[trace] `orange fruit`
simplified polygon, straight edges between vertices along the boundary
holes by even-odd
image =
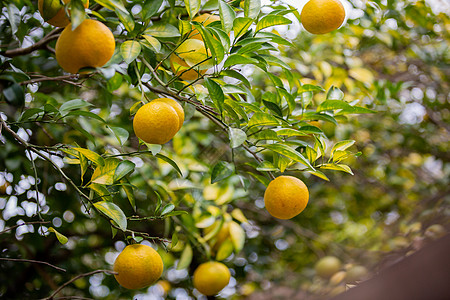
[[[154,144],[164,144],[171,140],[179,129],[180,117],[176,109],[164,101],[155,100],[142,106],[137,112],[133,121],[133,126],[136,136],[147,143]],[[184,120],[184,113],[183,118]]]
[[[345,12],[344,8],[342,4],[339,0],[311,0],[306,3],[302,10],[301,15],[301,21],[304,28],[309,32],[315,34],[323,34],[328,33],[340,27],[345,19]]]
[[[163,270],[163,263],[159,254],[150,246],[138,244],[135,244],[126,246],[124,249],[115,260],[113,270],[118,273],[114,275],[120,285],[128,289],[141,289],[149,286],[161,277]]]
[[[331,277],[341,269],[341,263],[339,259],[333,256],[326,256],[322,258],[315,264],[315,270],[318,275],[323,278],[327,279]]]
[[[56,52],[56,58],[60,66],[66,71],[72,73],[77,73],[81,68],[88,67],[101,67],[109,61],[114,53],[115,45],[114,37],[111,31],[107,26],[100,22],[95,20],[85,19],[73,32],[71,26],[67,26],[63,31],[57,41],[55,50]]]
[[[220,17],[216,15],[212,15],[207,13],[200,15],[192,19],[192,21],[196,21],[200,23],[202,23],[202,25],[206,27],[206,26],[215,21],[220,21]],[[197,29],[195,29],[190,33],[189,38],[190,39],[197,39],[201,41],[203,41],[203,39],[201,35]]]
[[[70,22],[70,21],[65,12],[65,8],[61,4],[61,7],[53,17],[48,20],[44,20],[48,23],[54,26],[59,27],[63,27],[67,26]],[[47,1],[45,0],[39,0],[38,3],[38,8],[40,13],[43,18],[44,16],[44,1]],[[85,4],[84,2],[84,7],[87,8],[89,7],[89,0],[86,0]],[[64,0],[62,1],[66,4],[70,2],[70,0]]]
[[[171,55],[169,59],[171,66],[172,71],[183,80],[195,80],[200,76],[206,73],[208,67],[210,67],[207,61],[197,66],[196,65],[204,60],[208,57],[208,53],[204,44],[203,41],[196,39],[187,39],[177,48],[175,53]],[[189,68],[194,67],[191,69]]]
[[[158,101],[163,102],[170,105],[176,112],[178,116],[179,120],[179,125],[178,130],[180,130],[184,122],[184,111],[181,105],[175,100],[168,98],[157,98],[159,99],[154,99],[152,102]]]
[[[224,287],[228,285],[231,275],[228,268],[222,263],[218,262],[210,261],[212,262],[207,262],[200,265],[198,267],[194,272],[193,279],[194,287],[201,293],[207,296],[211,296],[216,294],[221,291]]]
[[[279,176],[270,182],[265,192],[264,197],[265,206],[268,212],[273,216],[280,219],[289,219],[294,217],[303,211],[308,202],[309,196],[308,188],[306,186],[300,179],[290,176]]]

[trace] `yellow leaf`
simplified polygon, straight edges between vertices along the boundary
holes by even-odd
[[[354,68],[349,70],[349,75],[355,79],[364,83],[372,84],[374,80],[374,76],[373,76],[372,72],[367,69],[363,68]]]

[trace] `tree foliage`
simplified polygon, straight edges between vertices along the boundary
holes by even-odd
[[[115,55],[105,66],[76,74],[65,74],[54,59],[54,43],[61,31],[44,22],[34,1],[8,1],[0,3],[0,47],[1,135],[0,168],[5,189],[0,198],[1,257],[36,260],[63,268],[66,272],[45,265],[8,260],[0,262],[0,295],[9,298],[48,297],[72,277],[89,273],[64,287],[61,294],[104,299],[117,299],[139,294],[163,294],[155,287],[139,292],[122,289],[111,275],[93,270],[109,270],[118,252],[129,242],[153,243],[164,260],[164,277],[174,288],[167,297],[186,295],[200,297],[193,289],[191,276],[196,266],[210,259],[226,262],[235,280],[220,295],[226,298],[246,296],[274,286],[310,293],[335,293],[340,291],[315,275],[312,266],[321,256],[334,255],[346,263],[364,265],[374,271],[392,250],[402,255],[421,246],[426,228],[448,218],[448,102],[449,80],[448,65],[449,15],[433,11],[425,1],[375,1],[351,3],[353,13],[340,30],[318,37],[302,31],[294,40],[279,33],[295,20],[301,23],[297,9],[277,1],[262,4],[259,0],[229,1],[96,0],[85,10],[81,0],[73,0],[67,5],[74,28],[86,18],[99,19],[113,31],[116,41]],[[171,142],[161,146],[146,144],[133,135],[132,118],[140,106],[158,97],[173,97],[183,105],[187,120]],[[277,220],[264,211],[263,193],[270,180],[284,173],[301,178],[310,189],[310,202],[303,214],[291,220]],[[182,81],[171,69],[169,58],[195,29],[199,32],[209,52],[206,62],[209,71],[202,75],[201,64],[190,66],[201,75],[195,81]],[[196,15],[209,12],[220,16],[220,20],[207,25],[192,20]]]

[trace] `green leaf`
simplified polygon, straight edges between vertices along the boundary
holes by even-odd
[[[185,6],[190,18],[192,19],[197,13],[199,11],[201,4],[201,0],[184,0]]]
[[[163,0],[146,0],[143,5],[142,8],[141,14],[144,21],[146,21],[150,18],[155,15],[162,6],[163,4]]]
[[[115,11],[115,9],[119,9],[120,10],[124,13],[128,13],[128,12],[121,2],[120,0],[95,0],[95,2],[96,2],[104,7],[109,9],[113,11]]]
[[[91,183],[96,183],[108,185],[112,185],[114,182],[114,177],[115,171],[120,161],[118,159],[112,158],[106,158],[104,166],[99,166],[95,169],[91,178]]]
[[[156,52],[160,52],[161,50],[161,43],[157,39],[152,36],[148,35],[143,35],[144,39],[149,43]]]
[[[173,211],[164,215],[166,216],[164,217],[168,217],[180,215],[190,214],[186,211]]]
[[[229,56],[225,62],[223,68],[228,68],[228,67],[240,64],[257,64],[258,62],[258,60],[248,57],[236,54],[233,54]]]
[[[70,111],[79,109],[85,107],[91,106],[92,104],[80,99],[75,99],[73,100],[68,101],[64,103],[63,103],[59,109],[59,113],[63,116]]]
[[[71,127],[78,131],[91,141],[95,146],[96,144],[96,139],[88,132],[80,126],[78,124],[74,123],[73,124],[69,124]]]
[[[270,65],[278,66],[289,70],[290,69],[291,69],[289,65],[288,65],[280,59],[279,58],[272,55],[262,54],[259,55],[264,58],[269,64]],[[282,88],[282,85],[281,86]]]
[[[279,120],[273,116],[267,113],[261,112],[255,112],[249,121],[247,125],[250,128],[254,126],[276,126],[280,124]]]
[[[234,34],[236,39],[246,33],[253,22],[254,21],[250,18],[243,17],[239,17],[235,19],[233,23],[233,28]]]
[[[301,163],[305,165],[311,169],[314,170],[314,168],[310,163],[302,154],[288,146],[284,144],[266,144],[260,146],[262,147],[280,154],[285,156],[297,162]]]
[[[223,28],[227,34],[231,31],[233,27],[233,23],[236,16],[235,11],[231,8],[232,7],[222,0],[219,0],[219,12],[222,25]]]
[[[93,162],[98,166],[103,166],[105,163],[103,158],[98,154],[88,149],[80,148],[72,148],[82,154],[88,159]]]
[[[121,145],[124,145],[128,139],[129,138],[129,134],[128,131],[123,128],[119,127],[114,127],[108,126],[108,127],[113,133]]]
[[[120,180],[121,184],[121,185],[126,194],[129,201],[134,211],[136,211],[135,197],[133,191],[133,186],[129,183],[128,179],[124,178]]]
[[[81,180],[82,184],[84,180],[84,176],[88,168],[88,160],[83,154],[79,153],[79,157],[81,176]]]
[[[294,45],[290,42],[284,38],[272,32],[258,32],[256,35],[256,37],[269,38],[271,42],[281,45],[285,45],[289,47],[294,47]]]
[[[248,95],[248,94],[247,90],[236,85],[230,84],[226,84],[222,86],[222,89],[225,94],[239,94]]]
[[[45,22],[46,21],[47,21],[54,17],[62,7],[63,8],[65,7],[62,5],[60,0],[44,0],[43,3],[42,12],[42,16]]]
[[[346,165],[342,164],[325,164],[318,166],[322,169],[327,169],[341,171],[348,173],[352,175],[354,175],[350,167]]]
[[[190,244],[186,244],[186,245],[182,253],[179,261],[176,268],[177,270],[181,270],[187,268],[191,263],[193,256],[193,252],[191,247]]]
[[[161,159],[168,163],[178,172],[181,177],[183,177],[182,171],[181,170],[178,165],[177,165],[175,161],[174,161],[168,157],[159,153],[155,155],[156,157]]]
[[[103,185],[95,183],[93,183],[88,186],[88,187],[95,192],[96,192],[101,199],[102,200],[108,201],[112,201],[113,200],[112,197],[111,192]]]
[[[205,78],[205,84],[208,90],[209,94],[210,97],[213,102],[218,110],[222,113],[223,109],[223,105],[225,98],[223,91],[220,85],[213,80],[208,78]]]
[[[19,119],[19,121],[24,121],[28,120],[35,115],[39,114],[39,113],[43,112],[43,110],[39,108],[30,108],[26,110],[25,110]]]
[[[213,217],[210,213],[204,213],[200,216],[195,218],[196,222],[195,221],[195,226],[198,228],[206,228],[214,224],[215,219],[214,215]]]
[[[73,0],[69,2],[70,10],[70,15],[72,31],[73,31],[86,19],[85,8],[82,1],[80,0]]]
[[[240,73],[234,70],[225,70],[221,72],[222,77],[223,76],[226,76],[234,78],[240,80],[243,84],[249,88],[251,88],[251,85],[247,78]]]
[[[162,204],[162,200],[161,197],[158,192],[155,191],[155,193],[157,197],[157,204],[155,210],[155,214],[157,214]]]
[[[225,102],[225,103],[229,105],[233,110],[234,111],[242,117],[240,118],[242,118],[247,121],[248,119],[247,113],[245,111],[240,105],[240,103],[236,101],[230,99],[226,99]]]
[[[144,34],[149,34],[155,37],[179,37],[180,33],[178,29],[174,26],[170,24],[166,23],[159,23],[150,27],[145,30]]]
[[[200,24],[194,24],[195,28],[200,32],[207,47],[211,55],[212,59],[212,60],[216,60],[216,64],[220,63],[223,59],[225,54],[225,50],[221,42],[215,38],[213,36],[209,30],[206,30],[204,26]],[[212,67],[212,61],[209,60],[201,65],[205,67],[203,68],[208,68]]]
[[[120,162],[115,170],[114,176],[113,179],[114,182],[121,180],[124,177],[133,172],[135,168],[135,164],[132,162],[128,160],[125,160]]]
[[[265,186],[267,187],[269,184],[271,180],[266,177],[262,176],[262,175],[251,172],[245,172],[248,174],[252,176],[260,182]]]
[[[376,111],[362,107],[354,106],[350,106],[350,107],[343,109],[336,114],[336,115],[347,114],[361,114],[372,113],[376,113]]]
[[[52,227],[50,227],[49,226],[48,231],[51,232],[55,233],[55,235],[59,242],[64,245],[65,244],[68,242],[68,238],[62,234],[57,231],[57,230]]]
[[[245,232],[243,228],[237,223],[233,221],[229,223],[229,229],[230,237],[234,247],[236,253],[240,252],[243,248],[245,243]]]
[[[162,210],[161,215],[162,216],[163,216],[173,211],[175,207],[175,205],[171,203],[169,203],[165,205]]]
[[[106,123],[106,121],[96,114],[93,113],[88,111],[83,111],[75,110],[77,111],[72,111],[66,114],[66,118],[68,116],[82,116],[92,118],[102,122],[102,123]]]
[[[313,171],[309,170],[307,172],[311,174],[324,180],[329,181],[328,177],[322,172],[317,170]]]
[[[265,107],[266,107],[271,111],[273,112],[280,117],[284,116],[282,114],[281,108],[275,103],[270,101],[262,100],[263,103]]]
[[[179,241],[177,232],[175,231],[172,235],[171,241],[171,245],[169,246],[172,248],[174,248],[178,242]]]
[[[246,17],[254,19],[257,17],[258,17],[261,7],[261,0],[244,0],[244,13],[245,17]]]
[[[129,33],[133,31],[135,27],[135,22],[133,16],[128,12],[123,12],[122,10],[116,9],[115,11],[120,21],[124,26],[125,28]]]
[[[304,113],[302,117],[302,120],[321,120],[333,123],[333,124],[337,125],[337,122],[335,118],[327,114],[323,113],[306,112],[308,113]]]
[[[232,254],[234,247],[233,243],[230,239],[226,239],[220,246],[218,250],[216,255],[216,259],[217,261],[221,261],[227,258]]]
[[[308,134],[296,129],[288,128],[284,128],[277,131],[276,132],[276,133],[279,137],[280,135],[288,137],[297,136],[307,136]]]
[[[246,133],[242,130],[237,128],[233,128],[229,127],[229,130],[230,146],[233,148],[239,147],[241,145],[246,141],[247,137]]]
[[[315,85],[308,84],[304,84],[299,88],[298,93],[309,92],[322,92],[325,90],[322,87]]]
[[[123,77],[120,73],[116,72],[115,73],[107,82],[107,90],[111,92],[117,90],[121,85],[123,81]]]
[[[335,151],[343,151],[355,144],[355,140],[344,140],[339,142],[334,145],[331,151],[332,155]]]
[[[233,171],[226,162],[220,161],[213,167],[211,174],[211,182],[212,184],[219,181],[224,179],[227,178],[232,175]]]
[[[293,22],[292,21],[282,16],[276,15],[266,15],[259,21],[256,28],[256,32],[257,32],[265,28],[277,25],[285,25],[290,24]]]
[[[273,165],[274,164],[268,161],[264,161],[260,163],[256,169],[258,171],[264,172],[269,171],[279,171],[278,168]]]
[[[94,207],[99,211],[106,215],[107,216],[117,224],[122,231],[125,231],[127,228],[127,220],[125,215],[121,209],[115,204],[111,202],[105,201],[101,201],[94,203]]]
[[[340,100],[326,100],[323,102],[318,106],[316,111],[319,112],[324,111],[328,111],[340,109],[352,109],[352,105],[351,107],[347,102]]]
[[[315,126],[311,125],[307,125],[299,128],[299,131],[306,134],[321,134],[322,132],[323,131],[319,128]]]
[[[327,94],[327,100],[343,100],[344,96],[344,93],[337,87],[333,86],[332,85]]]
[[[120,47],[120,52],[124,60],[127,64],[129,64],[135,60],[139,55],[141,52],[141,46],[139,42],[135,41],[128,40],[123,43]]]

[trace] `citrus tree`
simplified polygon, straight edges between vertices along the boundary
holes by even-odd
[[[141,293],[178,295],[213,296],[222,290],[221,296],[247,295],[283,274],[292,279],[293,286],[310,279],[308,268],[325,255],[316,268],[317,274],[328,280],[342,269],[341,262],[327,253],[351,262],[352,247],[381,247],[383,230],[372,214],[380,209],[378,205],[362,208],[354,202],[373,183],[350,179],[353,172],[346,160],[358,165],[355,179],[364,170],[376,171],[375,162],[368,165],[353,159],[361,154],[353,145],[358,141],[358,149],[375,148],[382,154],[386,145],[369,147],[367,134],[383,132],[370,114],[407,87],[382,78],[386,72],[347,59],[349,48],[358,46],[361,53],[377,53],[369,46],[396,41],[394,33],[383,29],[374,31],[381,36],[375,43],[364,35],[366,28],[376,28],[383,10],[393,14],[392,19],[401,19],[394,8],[374,1],[372,6],[358,7],[367,14],[362,18],[351,20],[336,32],[344,20],[344,9],[340,2],[332,0],[310,1],[302,11],[281,2],[262,3],[258,0],[228,1],[114,1],[16,1],[1,2],[1,63],[2,195],[2,277],[0,294],[8,298],[73,296],[116,299]],[[276,30],[292,23],[292,19],[299,20],[308,31],[322,35],[303,34],[297,41],[289,40]],[[408,5],[405,27],[412,21],[425,3]],[[341,273],[334,282],[361,278],[367,269],[352,277]],[[386,214],[392,213],[394,193],[388,192]],[[373,236],[360,244],[364,229],[375,228]],[[303,289],[314,293],[325,286],[322,281]],[[147,290],[143,290],[161,277],[166,279]],[[263,277],[256,276],[258,270],[270,270]],[[340,187],[354,197],[347,201]],[[358,252],[360,264],[368,252]],[[381,192],[368,195],[375,202]],[[404,46],[417,36],[412,34],[410,41],[405,34]],[[434,34],[441,36],[443,31],[433,27]],[[236,280],[242,282],[241,288],[236,290]],[[178,287],[169,294],[170,285]],[[430,20],[437,17],[430,11]]]

